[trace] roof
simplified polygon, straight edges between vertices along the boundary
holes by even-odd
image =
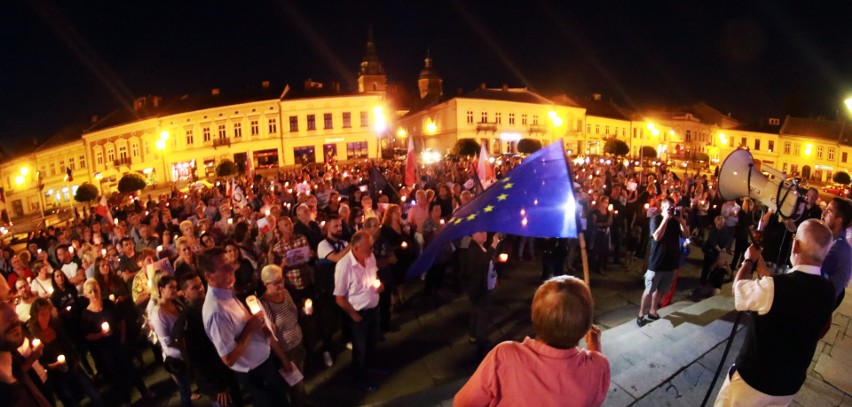
[[[424,68],[420,72],[418,79],[441,79],[440,75],[436,69],[432,65],[432,58],[428,54],[424,61]]]
[[[785,134],[815,138],[828,141],[841,142],[847,145],[852,145],[852,127],[849,123],[838,121],[831,121],[819,119],[791,117],[789,116],[785,119],[780,134]]]
[[[76,141],[81,141],[83,132],[89,125],[89,123],[79,123],[77,124],[69,125],[53,135],[35,149],[35,151],[42,151]]]
[[[604,117],[628,121],[630,120],[630,113],[624,109],[619,107],[610,101],[605,101],[599,98],[593,97],[593,98],[581,101],[580,105],[586,108],[586,114],[592,116]]]
[[[782,128],[780,124],[771,124],[765,119],[758,123],[751,123],[743,124],[739,126],[733,128],[733,130],[763,133],[779,135]]]
[[[175,114],[249,102],[274,99],[278,99],[281,93],[280,88],[266,87],[230,92],[222,92],[200,96],[185,95],[181,97],[164,100],[156,96],[148,96],[137,99],[132,106],[116,110],[109,114],[86,129],[85,132],[93,132],[141,120]]]
[[[322,83],[314,82],[309,79],[302,89],[295,89],[288,87],[286,88],[281,96],[281,100],[289,100],[315,98],[349,96],[360,95],[350,91],[342,90],[340,86],[336,83],[332,83],[331,86],[326,86]]]
[[[458,97],[472,99],[495,100],[511,102],[539,104],[554,104],[552,101],[540,95],[525,88],[504,88],[500,89],[488,88],[484,89],[480,88],[464,94]]]

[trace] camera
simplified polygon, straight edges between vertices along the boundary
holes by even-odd
[[[674,217],[678,217],[678,218],[682,216],[682,207],[674,207],[668,209],[670,216]]]

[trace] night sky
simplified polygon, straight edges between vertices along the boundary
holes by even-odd
[[[581,99],[596,91],[625,107],[640,108],[703,101],[745,119],[785,115],[836,117],[846,94],[852,94],[852,7],[842,1],[788,2],[600,1],[451,2],[439,1],[72,1],[60,2],[13,0],[3,8],[0,77],[0,140],[45,139],[68,124],[88,121],[93,114],[103,116],[136,97],[151,94],[169,97],[209,93],[211,88],[221,88],[223,92],[258,87],[264,79],[281,89],[285,83],[301,87],[304,80],[353,83],[363,53],[369,27],[373,27],[377,47],[390,81],[416,91],[416,79],[428,48],[444,81],[444,94],[453,94],[458,87],[469,91],[483,82],[494,88],[506,83],[514,87],[527,86],[546,95],[565,93]]]

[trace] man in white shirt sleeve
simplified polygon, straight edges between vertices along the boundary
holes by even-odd
[[[736,310],[751,312],[746,338],[736,362],[730,369],[715,402],[715,406],[739,406],[786,405],[790,403],[803,384],[817,344],[830,320],[834,304],[834,284],[820,276],[820,267],[832,243],[832,231],[819,220],[810,219],[802,222],[794,236],[790,260],[793,267],[785,274],[770,276],[770,271],[761,258],[761,249],[754,246],[749,247],[734,282],[733,288]],[[754,271],[758,274],[758,279],[751,279]]]

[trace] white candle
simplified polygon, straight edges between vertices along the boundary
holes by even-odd
[[[508,254],[506,253],[502,253],[498,256],[499,262],[503,263],[507,262],[508,258]]]
[[[108,300],[115,302],[115,300],[116,298],[114,294],[110,294],[108,298],[110,299]]]
[[[227,221],[228,224],[231,225],[233,224],[233,219],[231,218],[230,217]]]
[[[48,287],[47,289],[47,293],[51,296],[54,291],[54,289],[52,287]]]
[[[445,220],[443,219],[441,219],[440,222],[441,225],[444,225],[445,224]]]
[[[405,248],[409,247],[408,246],[407,242],[403,241],[401,245],[401,248],[405,249]]]
[[[304,307],[304,313],[307,315],[312,315],[313,311],[312,300],[309,298],[305,300]]]
[[[246,298],[246,304],[248,305],[249,309],[252,314],[257,314],[260,310],[260,305],[259,305],[257,297],[253,295],[251,295]]]
[[[612,205],[614,204],[609,204],[607,209],[609,210],[607,211],[613,211],[614,206]]]
[[[108,322],[103,322],[101,325],[102,332],[105,333],[109,332],[110,328],[110,327]]]
[[[70,312],[72,308],[71,306],[67,306],[66,309],[66,311]]]
[[[401,197],[400,198],[402,203],[405,203],[406,199],[406,198],[407,197],[403,196]]]
[[[103,257],[104,256],[107,254],[107,250],[105,249],[101,249],[101,253]]]
[[[32,338],[31,344],[32,348],[37,348],[41,343],[41,342],[38,338],[34,338],[33,340]]]
[[[69,253],[73,254],[74,252],[74,248],[73,246],[69,246],[68,249]]]
[[[60,354],[57,358],[57,362],[63,364],[66,362],[66,357],[64,355]]]
[[[650,206],[647,202],[644,206],[644,209],[647,209],[645,210],[649,209]]]
[[[271,212],[270,211],[268,208],[265,212],[265,215],[268,216],[269,216]]]
[[[157,253],[161,252],[163,250],[163,246],[162,245],[158,245],[156,249]]]
[[[374,280],[372,284],[374,288],[378,289],[381,285],[382,284],[380,280],[376,279],[377,280]]]

